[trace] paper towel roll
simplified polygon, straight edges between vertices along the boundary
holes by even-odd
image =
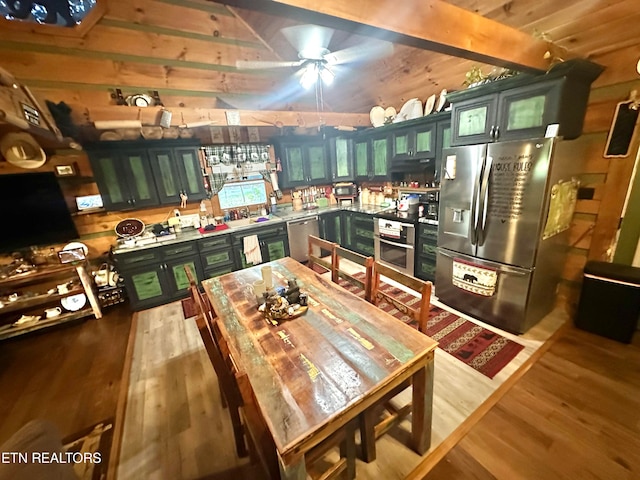
[[[270,175],[272,186],[272,187],[274,191],[279,190],[277,173],[275,172],[271,172]]]

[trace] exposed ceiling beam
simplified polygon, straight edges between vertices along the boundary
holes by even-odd
[[[318,24],[342,30],[389,40],[414,47],[480,62],[532,73],[539,73],[547,70],[550,63],[543,57],[548,48],[547,43],[515,29],[439,0],[393,1],[367,0],[353,0],[346,2],[341,0],[223,0],[216,2],[280,16],[287,16],[303,22]]]

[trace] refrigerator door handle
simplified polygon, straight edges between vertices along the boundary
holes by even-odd
[[[477,245],[478,238],[477,234],[478,218],[478,207],[480,191],[480,187],[481,179],[483,175],[484,167],[484,160],[482,166],[475,176],[473,184],[473,189],[471,207],[471,217],[469,223],[469,238],[472,245]]]
[[[488,207],[488,190],[492,164],[492,157],[487,155],[484,165],[481,182],[480,195],[480,205],[479,209],[480,211],[477,229],[477,245],[483,245],[486,237],[485,232],[486,222]]]

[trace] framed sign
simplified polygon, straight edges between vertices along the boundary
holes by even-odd
[[[54,168],[55,175],[59,177],[66,177],[73,176],[77,175],[77,165],[74,163],[66,165],[56,165]]]

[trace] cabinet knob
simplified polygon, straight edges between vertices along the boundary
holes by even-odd
[[[495,137],[495,126],[492,125],[489,133],[490,138],[494,139]]]
[[[500,136],[499,126],[496,126],[495,129],[495,138],[496,140],[499,139],[499,134]]]

